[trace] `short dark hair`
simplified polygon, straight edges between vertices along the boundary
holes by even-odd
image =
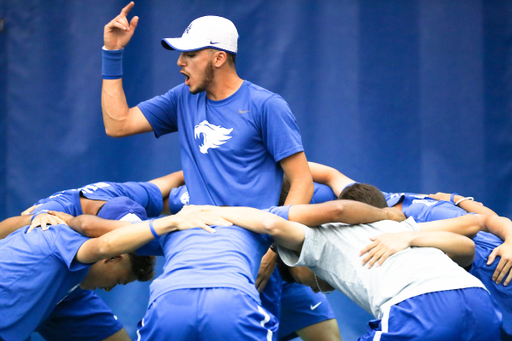
[[[236,54],[227,52],[227,59],[228,63],[232,65],[234,67],[236,64]]]
[[[384,208],[388,206],[386,199],[382,192],[376,187],[372,185],[368,184],[360,183],[356,183],[346,187],[342,192],[339,197],[339,199],[342,199],[358,201],[380,208]]]
[[[289,283],[296,283],[295,279],[293,277],[290,272],[290,267],[284,263],[279,255],[280,254],[277,254],[276,265],[279,272],[283,280],[284,280]]]
[[[138,281],[144,282],[150,280],[154,277],[155,271],[154,273],[154,269],[156,262],[156,256],[140,256],[133,252],[128,253],[130,259],[132,272],[136,275]]]

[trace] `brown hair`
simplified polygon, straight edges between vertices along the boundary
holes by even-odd
[[[374,186],[369,184],[359,183],[354,184],[346,187],[342,192],[339,197],[339,199],[344,199],[358,201],[380,208],[388,207],[386,199],[382,192]]]

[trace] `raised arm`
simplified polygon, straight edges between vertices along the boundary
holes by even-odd
[[[308,162],[311,171],[312,177],[314,182],[320,183],[329,186],[338,197],[344,188],[349,185],[355,182],[355,181],[349,178],[334,168],[313,162]]]
[[[313,181],[306,157],[304,152],[300,152],[287,157],[279,162],[284,172],[286,177],[290,183],[290,189],[285,201],[285,205],[298,204],[308,204],[311,200],[314,190]]]
[[[126,99],[122,83],[122,50],[129,42],[137,26],[139,18],[135,16],[128,22],[127,15],[134,5],[133,1],[122,9],[119,15],[117,16],[104,27],[104,49],[108,51],[103,51],[103,79],[101,103],[105,128],[107,135],[115,137],[126,136],[151,131],[152,127],[147,120],[138,107],[129,108]]]

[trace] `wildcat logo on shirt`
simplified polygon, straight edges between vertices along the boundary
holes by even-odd
[[[194,133],[194,137],[197,139],[203,136],[203,144],[199,146],[201,153],[206,154],[208,153],[208,149],[212,148],[218,148],[228,140],[232,138],[232,136],[228,136],[234,128],[228,129],[222,127],[210,124],[208,121],[204,120],[199,124],[195,126]]]

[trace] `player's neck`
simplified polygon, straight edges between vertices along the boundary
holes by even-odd
[[[216,75],[214,81],[210,85],[206,91],[208,99],[215,101],[219,101],[227,98],[234,94],[243,84],[243,81],[235,72],[221,75]]]

